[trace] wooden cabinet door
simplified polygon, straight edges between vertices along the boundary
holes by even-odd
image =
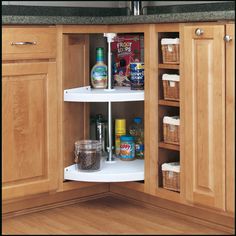
[[[226,208],[228,212],[234,213],[235,205],[235,35],[234,24],[226,24],[226,35],[229,35],[232,39],[228,42],[226,42]]]
[[[225,209],[225,43],[223,39],[225,34],[225,25],[186,25],[182,27],[181,38],[181,42],[182,46],[181,59],[182,66],[181,75],[182,86],[181,91],[184,99],[183,104],[183,110],[181,120],[184,132],[184,146],[183,151],[184,165],[185,187],[186,199],[195,204],[199,204],[223,210]],[[202,34],[198,35],[199,30],[202,30]]]
[[[2,69],[2,168],[3,200],[27,196],[33,194],[47,192],[57,189],[57,174],[58,170],[57,163],[57,151],[56,147],[57,141],[57,126],[56,67],[55,62],[39,62],[37,63],[15,63],[3,64]]]

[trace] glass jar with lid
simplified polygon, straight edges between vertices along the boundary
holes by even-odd
[[[80,140],[75,142],[75,161],[77,164],[79,170],[86,171],[97,171],[101,169],[101,165],[102,157],[101,159],[102,154],[101,149],[101,143],[97,140]]]

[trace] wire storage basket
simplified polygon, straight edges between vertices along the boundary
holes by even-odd
[[[162,77],[163,89],[164,99],[167,100],[179,101],[179,83],[180,79],[179,75],[175,74],[163,74]]]
[[[161,41],[162,55],[163,63],[166,64],[179,64],[179,38],[162,38]]]
[[[163,132],[164,142],[172,144],[179,144],[179,131],[180,121],[179,116],[164,116],[163,121]]]
[[[180,167],[179,162],[173,162],[169,163],[166,163],[162,164],[162,170],[163,184],[163,188],[174,191],[180,192]]]

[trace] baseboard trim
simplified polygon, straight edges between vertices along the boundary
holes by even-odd
[[[62,196],[68,195],[66,199],[55,202],[50,201],[43,205],[35,206],[31,206],[28,208],[22,207],[22,209],[16,209],[2,214],[2,218],[5,219],[35,212],[47,210],[54,208],[61,207],[87,201],[110,196],[117,198],[123,199],[130,202],[134,204],[141,205],[148,208],[157,210],[166,213],[170,214],[176,217],[181,218],[188,221],[198,223],[207,227],[220,230],[234,235],[235,231],[234,218],[232,217],[221,216],[217,217],[217,220],[211,221],[211,218],[207,217],[209,213],[206,210],[206,215],[204,219],[201,214],[200,217],[195,211],[193,215],[185,213],[187,211],[181,211],[179,207],[170,209],[167,204],[162,204],[165,202],[170,203],[170,201],[161,199],[133,190],[118,186],[114,187],[110,186],[107,188],[101,188],[100,192],[94,191],[89,193],[91,195],[85,194],[87,190],[83,189],[83,193],[82,196],[80,191],[72,197],[69,197],[71,191],[68,191],[68,193],[60,193],[64,195]],[[173,203],[170,204],[173,205]]]
[[[21,215],[35,212],[63,206],[71,204],[74,204],[78,202],[86,201],[107,196],[106,194],[109,193],[109,185],[105,184],[102,184],[91,187],[83,188],[81,189],[62,192],[57,192],[46,195],[36,195],[31,197],[31,198],[16,200],[12,202],[2,202],[2,217],[3,219]]]
[[[104,192],[106,193],[97,194],[89,196],[79,198],[68,200],[62,202],[56,203],[52,203],[49,205],[45,205],[22,210],[17,211],[13,212],[6,213],[2,215],[2,218],[5,219],[27,214],[51,209],[64,206],[76,204],[78,203],[87,201],[101,198],[106,197],[112,195],[108,192]]]
[[[235,232],[234,218],[232,217],[229,221],[229,217],[221,216],[217,218],[222,219],[217,222],[214,222],[210,219],[206,217],[204,220],[204,218],[200,218],[196,213],[195,211],[193,215],[187,214],[185,213],[187,212],[181,212],[180,210],[176,211],[174,208],[172,209],[165,207],[168,205],[164,204],[162,206],[162,200],[160,204],[158,204],[158,200],[161,200],[157,197],[155,197],[155,203],[154,201],[150,201],[151,196],[144,196],[147,194],[138,192],[137,191],[124,188],[120,187],[114,187],[116,188],[111,187],[110,191],[111,191],[113,197],[121,198],[131,202],[132,203],[144,206],[153,209],[164,212],[183,219],[189,221],[201,224],[210,228],[217,229],[223,231],[227,233],[234,234]],[[227,224],[225,225],[221,222],[226,222],[227,220]]]

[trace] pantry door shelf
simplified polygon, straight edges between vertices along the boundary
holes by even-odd
[[[65,168],[64,171],[64,179],[67,180],[79,181],[90,182],[118,182],[139,181],[144,180],[144,160],[123,161],[118,159],[115,160],[115,161],[111,163],[107,162],[104,162],[100,171],[88,172],[78,170],[77,164],[72,165]]]
[[[144,99],[144,90],[131,90],[130,87],[115,87],[115,88],[111,90],[101,89],[93,89],[89,86],[84,86],[86,87],[82,87],[64,90],[64,101],[71,102],[115,102],[136,101],[143,101]]]

